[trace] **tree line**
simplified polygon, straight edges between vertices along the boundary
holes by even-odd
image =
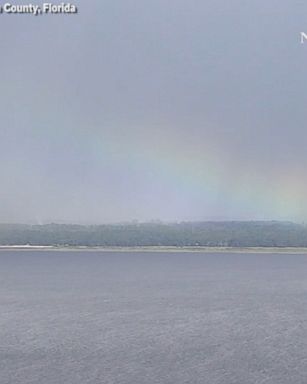
[[[0,224],[0,245],[23,245],[82,246],[175,246],[181,247],[186,246],[199,246],[248,247],[307,247],[307,226],[290,222],[264,221],[257,221],[245,222],[236,221],[232,222],[193,222],[171,223],[134,223],[94,225],[51,224],[43,225]]]

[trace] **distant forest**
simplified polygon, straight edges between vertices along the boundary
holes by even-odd
[[[176,246],[199,246],[246,247],[307,247],[307,226],[303,224],[297,224],[289,222],[266,222],[262,221],[248,222],[239,222],[188,222],[165,224],[167,223],[140,223],[86,226],[82,225],[67,225],[59,224],[37,225],[5,224],[0,224],[0,245],[22,245],[83,246]]]

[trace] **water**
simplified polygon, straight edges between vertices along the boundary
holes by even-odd
[[[307,374],[307,255],[301,255],[141,253],[47,252],[2,252],[0,254],[0,384],[7,384],[107,384],[182,384],[242,384],[305,384]]]

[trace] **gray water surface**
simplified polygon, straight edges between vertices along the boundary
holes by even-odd
[[[135,253],[62,252],[1,251],[0,256],[0,384],[110,384],[179,384],[183,383],[208,384],[302,384],[307,382],[307,255],[264,254]]]

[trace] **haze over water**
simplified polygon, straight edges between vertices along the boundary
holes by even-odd
[[[265,254],[128,253],[66,252],[12,252],[1,251],[0,257],[0,384],[56,384],[60,383],[77,384],[175,384],[189,383],[210,384],[305,384],[307,375],[306,357],[307,353],[307,255]]]

